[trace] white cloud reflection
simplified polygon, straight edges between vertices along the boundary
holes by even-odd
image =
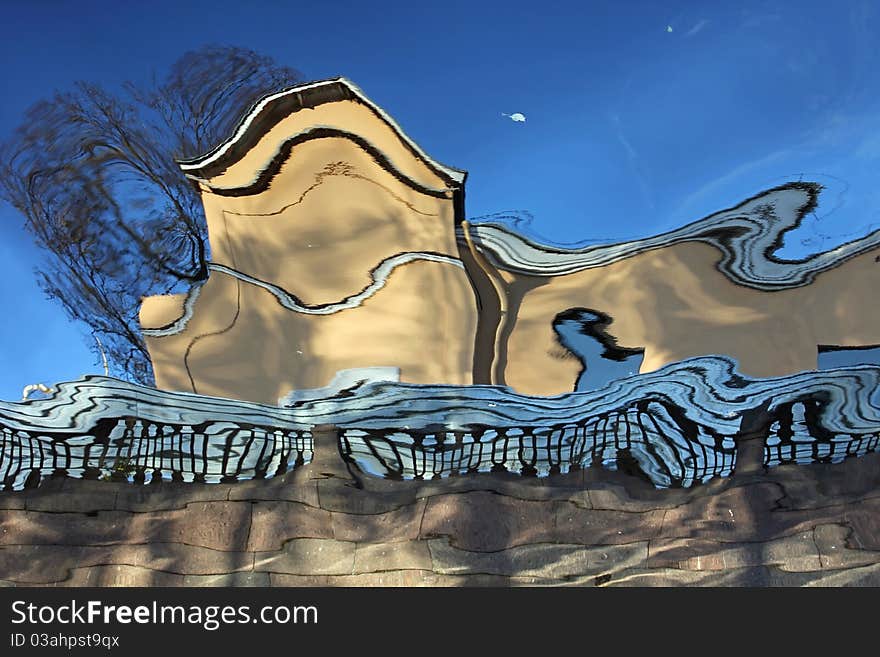
[[[685,37],[690,37],[694,36],[703,30],[710,22],[708,19],[700,19],[697,23],[686,32]]]

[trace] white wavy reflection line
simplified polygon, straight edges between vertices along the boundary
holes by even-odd
[[[192,316],[195,303],[198,298],[204,283],[192,287],[187,293],[187,296],[184,302],[183,315],[172,323],[164,327],[153,329],[142,328],[142,334],[151,337],[160,337],[172,335],[182,332],[185,328]]]
[[[294,312],[310,315],[328,315],[356,307],[374,295],[385,286],[390,276],[396,268],[416,261],[426,261],[447,264],[464,269],[464,264],[459,258],[428,252],[405,252],[387,258],[371,271],[371,283],[360,292],[335,303],[310,305],[303,303],[282,287],[262,280],[230,267],[217,263],[208,263],[208,269],[230,276],[244,282],[261,288],[273,295],[283,307]],[[157,329],[142,329],[143,334],[152,337],[170,336],[182,332],[186,327],[193,314],[195,301],[198,297],[201,286],[191,289],[184,304],[184,311],[181,317],[168,326]]]
[[[625,242],[569,249],[541,245],[498,224],[471,224],[471,235],[477,248],[503,269],[532,276],[559,276],[608,265],[648,251],[690,241],[707,243],[719,249],[723,255],[718,267],[719,271],[735,283],[759,290],[768,291],[795,288],[810,284],[819,273],[835,267],[851,258],[880,246],[880,230],[801,260],[786,260],[774,257],[773,253],[782,245],[783,236],[798,226],[806,213],[815,206],[821,186],[815,183],[794,183],[761,193],[731,209],[722,211],[663,234]]]

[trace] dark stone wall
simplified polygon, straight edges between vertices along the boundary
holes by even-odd
[[[461,477],[428,482],[394,481],[352,476],[337,452],[335,433],[316,434],[316,461],[277,478],[216,485],[159,482],[141,486],[122,482],[51,479],[33,490],[0,492],[0,580],[4,585],[133,586],[275,585],[290,586],[637,585],[746,585],[751,586],[880,585],[880,453],[831,465],[784,466],[768,470],[742,462],[737,474],[689,489],[658,490],[635,476],[595,468],[539,479],[501,473]]]

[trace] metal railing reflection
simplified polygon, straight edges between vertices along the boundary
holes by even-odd
[[[19,489],[36,485],[45,476],[64,476],[89,479],[126,480],[135,483],[147,483],[156,477],[187,482],[218,483],[271,477],[285,472],[310,460],[313,447],[311,433],[231,422],[206,422],[194,425],[152,422],[132,417],[115,419],[107,418],[97,421],[91,431],[81,434],[65,434],[42,431],[26,431],[0,425],[0,489]]]
[[[142,484],[158,478],[189,482],[216,483],[274,476],[312,460],[313,442],[310,428],[293,422],[272,408],[245,402],[154,390],[107,377],[91,376],[78,381],[60,384],[49,398],[16,403],[0,402],[0,490],[37,486],[42,478],[51,476],[128,481]]]
[[[509,429],[482,428],[470,431],[442,432],[347,429],[340,436],[343,455],[364,472],[392,479],[430,479],[483,472],[509,472],[527,476],[545,476],[567,472],[595,465],[643,476],[657,487],[688,487],[718,476],[728,476],[733,472],[736,456],[734,440],[690,420],[675,405],[652,401],[642,401],[627,408],[586,418],[581,421],[542,427],[528,426]]]
[[[863,456],[880,448],[880,430],[870,433],[834,433],[824,428],[819,420],[823,410],[823,401],[814,398],[783,405],[774,410],[774,420],[769,426],[764,449],[764,466],[773,467],[788,464],[838,463],[848,458]]]
[[[732,359],[716,356],[681,361],[658,371],[617,380],[601,389],[548,397],[524,396],[500,386],[415,385],[384,381],[358,381],[342,390],[322,389],[273,406],[242,401],[157,390],[97,376],[59,385],[50,398],[20,402],[0,402],[0,488],[17,489],[37,485],[44,476],[115,479],[144,483],[158,477],[189,482],[217,483],[275,476],[312,460],[316,428],[337,434],[341,456],[365,473],[393,479],[429,479],[496,471],[543,477],[597,465],[642,476],[658,487],[687,487],[732,474],[737,464],[737,444],[743,441],[764,440],[763,465],[835,462],[877,450],[880,439],[880,367],[859,366],[766,379],[752,379],[739,375]]]

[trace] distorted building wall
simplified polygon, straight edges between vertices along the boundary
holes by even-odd
[[[666,233],[624,243],[565,250],[535,243],[504,226],[464,222],[463,189],[466,174],[433,161],[351,83],[341,79],[307,85],[261,101],[229,140],[204,157],[181,165],[202,191],[212,252],[209,281],[189,294],[146,298],[140,316],[159,388],[273,403],[290,391],[326,386],[339,370],[376,367],[397,368],[402,383],[502,384],[529,395],[550,395],[600,386],[612,378],[653,371],[686,358],[717,354],[734,358],[741,372],[751,377],[777,377],[817,368],[818,345],[848,347],[880,344],[880,306],[869,301],[880,278],[880,231],[800,261],[783,261],[773,255],[784,237],[819,203],[820,185],[796,182],[760,193],[737,206]]]
[[[715,354],[733,357],[741,373],[754,377],[777,377],[817,368],[818,345],[855,346],[880,344],[880,305],[870,301],[880,280],[878,232],[800,261],[781,261],[771,255],[786,230],[795,228],[817,204],[821,187],[811,183],[793,183],[763,192],[737,206],[668,233],[631,242],[568,250],[538,245],[498,225],[468,226],[470,241],[481,255],[480,262],[492,280],[505,310],[496,330],[492,383],[506,384],[525,394],[545,395],[569,392],[585,365],[562,342],[553,318],[570,309],[597,310],[611,317],[606,330],[619,346],[644,351],[639,370],[644,374],[687,358]]]
[[[459,254],[456,231],[464,173],[444,167],[424,155],[394,124],[345,81],[331,81],[288,94],[289,113],[255,119],[223,151],[206,157],[185,171],[199,183],[206,212],[212,255],[210,278],[198,291],[185,322],[187,296],[145,298],[141,314],[158,387],[273,403],[290,390],[326,386],[338,370],[382,365],[398,368],[401,382],[471,384],[477,303]],[[243,149],[237,142],[255,139]]]

